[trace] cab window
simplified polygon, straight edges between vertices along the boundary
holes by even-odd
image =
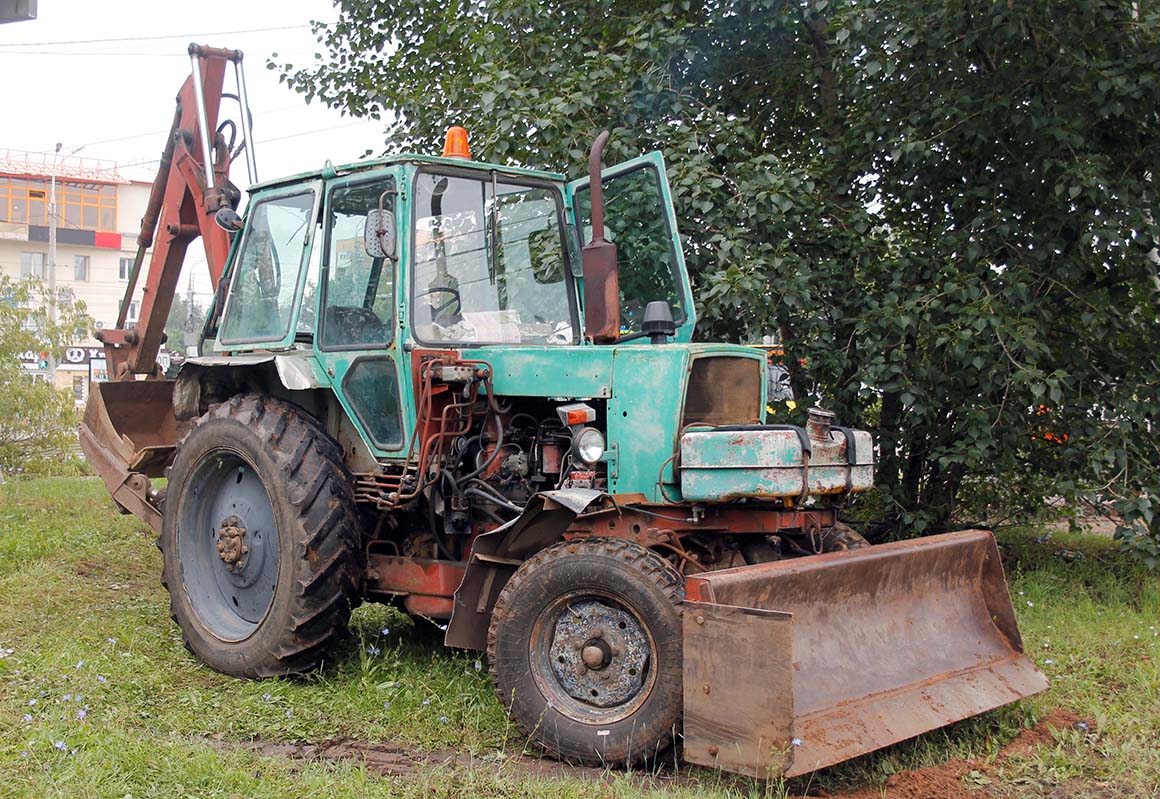
[[[576,341],[573,306],[569,298],[560,193],[555,186],[525,184],[485,173],[476,177],[422,173],[416,176],[414,196],[412,315],[416,337],[424,343],[503,343],[570,344]]]
[[[287,337],[294,313],[299,277],[306,260],[314,195],[313,191],[258,201],[250,212],[221,328],[220,340],[224,343],[278,342]]]
[[[364,245],[364,228],[368,212],[381,207],[392,209],[395,199],[393,178],[369,183],[341,186],[332,189],[329,195],[323,325],[321,337],[322,346],[328,348],[364,348],[387,346],[393,338],[395,270],[393,260],[382,257],[370,257]]]
[[[605,237],[616,244],[621,306],[621,336],[628,337],[640,334],[644,310],[649,302],[661,300],[668,302],[677,325],[686,320],[678,281],[678,267],[658,172],[652,165],[644,165],[604,180]],[[576,214],[586,244],[591,239],[591,195],[585,185],[575,192]]]

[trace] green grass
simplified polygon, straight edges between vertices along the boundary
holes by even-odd
[[[494,767],[387,779],[365,771],[357,763],[288,761],[247,751],[234,744],[251,741],[320,741],[339,738],[471,751],[490,764],[523,746],[495,699],[482,658],[439,647],[435,636],[412,629],[409,620],[385,608],[367,605],[355,612],[353,635],[323,672],[300,680],[245,681],[228,678],[202,667],[184,649],[158,581],[160,556],[137,520],[114,514],[99,482],[89,477],[9,482],[0,491],[0,685],[0,797],[297,796],[631,796],[654,791],[667,796],[767,796],[822,787],[832,791],[881,782],[893,773],[958,757],[985,759],[1051,709],[1063,707],[1095,722],[1099,733],[1063,729],[1054,744],[989,768],[987,790],[997,795],[1042,796],[1054,786],[1114,784],[1127,795],[1155,796],[1160,790],[1160,576],[1125,561],[1109,540],[1059,533],[1048,543],[1036,543],[1036,531],[1013,531],[1001,537],[1026,649],[1054,680],[1050,693],[785,785],[759,783],[686,767],[677,786],[642,785],[639,776],[613,774],[603,783],[496,775]],[[1074,560],[1058,556],[1063,548],[1079,555]]]

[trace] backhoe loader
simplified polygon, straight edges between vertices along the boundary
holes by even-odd
[[[238,51],[190,46],[192,74],[184,85],[142,230],[130,293],[152,245],[140,323],[101,331],[113,380],[95,385],[81,431],[82,446],[119,506],[157,531],[172,614],[192,654],[214,669],[246,679],[298,674],[324,663],[359,601],[391,602],[414,616],[446,622],[446,645],[486,651],[498,698],[524,734],[547,754],[572,762],[630,766],[654,758],[679,740],[686,761],[761,777],[807,773],[1044,690],[1048,681],[1024,654],[994,539],[978,529],[872,547],[837,518],[842,502],[873,485],[875,464],[872,437],[814,408],[805,426],[764,424],[766,354],[755,347],[693,341],[696,312],[662,157],[655,153],[602,169],[606,132],[596,138],[583,179],[472,160],[464,130],[451,128],[443,155],[403,154],[258,182]],[[161,376],[155,362],[185,249],[200,236],[216,290],[198,356],[187,359],[173,381]],[[239,86],[241,127],[219,117],[226,68],[232,62]],[[243,151],[251,180],[244,216],[228,170]]]

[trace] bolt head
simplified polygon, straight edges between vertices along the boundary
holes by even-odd
[[[581,655],[583,661],[586,667],[590,669],[596,669],[600,668],[604,665],[604,653],[602,649],[595,645],[588,645],[583,648]]]

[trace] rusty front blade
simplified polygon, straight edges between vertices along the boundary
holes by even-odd
[[[710,638],[703,625],[686,625],[685,674],[696,676],[706,656],[700,647],[765,646],[767,665],[745,668],[736,660],[713,657],[717,682],[749,700],[745,719],[734,706],[722,714],[686,684],[686,713],[697,719],[691,729],[686,723],[686,758],[695,762],[764,777],[779,772],[793,776],[831,765],[1045,690],[1047,679],[1024,654],[993,535],[974,530],[856,550],[714,572],[689,578],[686,597],[694,602],[792,613],[792,645],[784,647],[784,621],[752,619],[742,633],[747,640],[730,642],[729,629],[721,625]],[[779,715],[793,708],[790,739],[756,743],[747,730],[787,729]],[[787,703],[779,677],[787,668],[792,677],[792,699]],[[789,754],[788,766],[780,767],[782,751]]]

